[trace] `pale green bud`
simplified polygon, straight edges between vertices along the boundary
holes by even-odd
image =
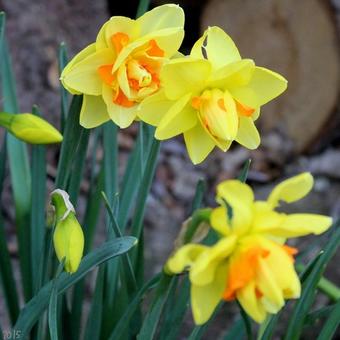
[[[17,114],[13,114],[4,112],[0,112],[0,126],[5,127],[8,131],[19,139],[32,144],[43,144],[60,143],[63,138],[59,131],[46,121],[38,116],[29,113]]]
[[[54,246],[57,257],[60,262],[64,259],[64,267],[65,271],[72,273],[76,272],[79,266],[83,254],[84,244],[84,237],[82,229],[75,215],[75,211],[73,206],[69,199],[69,195],[64,191],[60,189],[56,189],[51,194],[51,202],[55,209],[55,216],[56,224],[53,238]]]

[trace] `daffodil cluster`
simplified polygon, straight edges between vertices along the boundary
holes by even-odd
[[[184,56],[177,52],[183,40],[184,13],[182,9],[175,5],[162,5],[148,12],[136,20],[123,17],[112,17],[100,30],[96,40],[74,57],[62,72],[61,80],[65,88],[74,94],[84,94],[79,123],[86,128],[92,128],[102,124],[110,119],[122,128],[128,127],[134,120],[138,119],[156,127],[155,138],[163,140],[182,134],[192,162],[196,164],[203,161],[215,146],[224,151],[228,150],[233,140],[250,149],[258,148],[260,137],[254,123],[259,116],[261,106],[280,95],[287,88],[287,81],[280,75],[267,69],[255,66],[254,60],[242,58],[233,41],[224,31],[217,27],[210,27],[194,45],[189,56]]]
[[[286,240],[290,238],[304,236],[312,233],[317,235],[327,230],[333,221],[330,217],[321,215],[300,213],[296,214],[287,214],[276,211],[280,201],[290,203],[299,200],[309,193],[313,186],[313,177],[308,173],[304,173],[284,181],[274,188],[266,201],[256,201],[252,190],[248,185],[236,180],[229,180],[217,185],[217,202],[221,205],[212,211],[210,218],[211,227],[217,232],[220,238],[218,242],[211,246],[191,243],[183,246],[170,257],[166,265],[166,270],[173,274],[180,273],[188,269],[191,286],[191,302],[194,320],[198,324],[203,324],[208,320],[220,301],[237,299],[245,311],[256,321],[260,323],[264,321],[268,313],[276,314],[284,305],[286,299],[299,298],[301,289],[300,282],[294,267],[294,259],[297,249],[286,245]]]

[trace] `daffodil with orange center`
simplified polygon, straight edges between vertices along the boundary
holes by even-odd
[[[175,5],[163,5],[152,10],[135,20],[125,17],[117,16],[113,17],[103,25],[99,32],[95,43],[91,44],[75,56],[65,68],[61,75],[61,81],[65,88],[73,94],[83,94],[83,102],[80,117],[80,124],[86,128],[93,128],[111,119],[122,128],[128,127],[136,117],[138,106],[143,99],[157,92],[160,87],[159,73],[162,65],[178,51],[184,36],[184,14],[182,9]]]
[[[157,127],[155,135],[159,140],[167,139],[183,133],[189,156],[194,164],[201,163],[216,146],[225,152],[234,140],[251,150],[257,148],[260,142],[260,137],[254,123],[259,115],[261,106],[265,104],[281,94],[287,88],[287,81],[280,75],[267,69],[256,66],[252,59],[242,59],[237,48],[231,38],[221,29],[217,27],[210,27],[194,45],[189,56],[173,59],[162,68],[160,78],[163,89],[152,96],[145,99],[139,108],[138,117],[148,123]]]
[[[212,211],[210,219],[212,228],[219,234],[220,239],[213,247],[200,244],[187,244],[179,249],[171,256],[166,265],[166,270],[174,274],[189,270],[189,276],[191,284],[191,302],[194,320],[198,324],[203,324],[208,320],[220,301],[237,299],[247,313],[256,321],[260,323],[264,321],[268,313],[275,314],[283,307],[286,299],[294,299],[300,296],[300,282],[294,267],[294,255],[298,252],[295,248],[285,245],[287,239],[311,234],[319,234],[327,230],[333,221],[330,217],[314,214],[286,214],[275,211],[281,201],[289,203],[302,199],[313,187],[313,177],[308,173],[304,173],[287,180],[275,187],[266,201],[255,201],[253,191],[248,185],[236,180],[225,181],[217,186],[217,201],[221,205]]]

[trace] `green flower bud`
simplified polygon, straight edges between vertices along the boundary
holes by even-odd
[[[32,144],[43,144],[60,143],[63,138],[59,131],[54,128],[53,126],[43,119],[35,115],[29,113],[17,114],[13,114],[4,112],[0,112],[0,126],[5,127],[8,131],[19,139]]]
[[[79,266],[83,254],[84,244],[84,237],[82,229],[75,215],[75,211],[73,206],[69,199],[69,195],[64,191],[60,189],[56,189],[51,194],[51,202],[55,209],[56,224],[53,239],[54,246],[57,257],[60,262],[64,259],[64,267],[65,271],[72,273],[76,272]]]

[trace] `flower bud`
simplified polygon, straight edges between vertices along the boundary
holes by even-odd
[[[51,202],[55,209],[56,224],[53,238],[54,246],[57,257],[60,262],[64,259],[64,267],[65,271],[72,273],[76,272],[79,266],[83,254],[84,242],[84,237],[82,229],[75,215],[75,211],[73,206],[69,199],[69,196],[64,190],[56,189],[51,194]]]
[[[28,113],[19,114],[15,114],[0,112],[0,125],[4,127],[11,133],[19,139],[32,144],[43,144],[60,143],[63,138],[59,131],[46,121],[38,116]]]

